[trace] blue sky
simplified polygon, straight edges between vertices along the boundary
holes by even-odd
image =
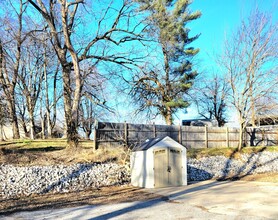
[[[192,34],[201,34],[199,38],[193,43],[194,47],[200,48],[200,51],[198,59],[198,66],[200,66],[202,70],[209,72],[214,69],[215,64],[214,59],[214,53],[220,53],[226,35],[227,36],[239,26],[242,19],[245,19],[249,15],[251,10],[257,5],[260,10],[272,12],[273,21],[278,21],[278,0],[193,0],[193,2],[189,7],[192,12],[198,10],[202,12],[202,17],[189,24]],[[176,122],[177,124],[179,120],[199,117],[194,107],[188,109],[188,114],[180,114]],[[232,114],[230,120],[236,120]]]
[[[194,46],[199,47],[200,51],[199,58],[204,62],[204,67],[212,67],[211,60],[211,56],[215,53],[221,50],[225,36],[227,36],[240,25],[241,20],[245,18],[249,15],[251,10],[257,5],[261,11],[268,11],[272,12],[273,20],[278,20],[278,0],[193,0],[193,3],[189,6],[192,11],[200,10],[202,14],[201,18],[192,22],[189,26],[192,34],[196,34],[200,33],[201,35],[197,41],[196,39]]]
[[[215,68],[215,62],[214,58],[215,54],[220,54],[224,42],[225,36],[228,37],[231,32],[235,30],[239,26],[242,19],[247,18],[251,10],[258,6],[261,11],[268,11],[272,13],[274,21],[278,21],[278,0],[191,0],[194,2],[189,6],[189,10],[194,11],[199,10],[202,14],[201,18],[191,22],[187,26],[191,29],[190,34],[194,35],[201,34],[200,37],[191,45],[201,50],[198,56],[198,67],[202,72],[211,73]],[[112,120],[121,121],[126,120],[131,123],[143,123],[151,121],[160,124],[165,123],[161,117],[146,120],[145,118],[130,117],[131,109],[126,104],[129,98],[123,101],[123,97],[119,97],[119,94],[115,94],[115,103],[119,104],[120,117]],[[193,105],[187,109],[187,114],[182,112],[176,115],[175,124],[180,124],[183,119],[201,118],[200,117]],[[229,121],[236,121],[236,115],[229,115]],[[123,109],[121,103],[125,104]]]

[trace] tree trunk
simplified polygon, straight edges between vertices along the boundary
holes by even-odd
[[[0,141],[4,141],[4,135],[3,126],[1,123],[0,128]]]
[[[68,8],[66,2],[67,1],[62,1],[61,13],[62,15],[62,24],[63,32],[65,43],[70,54],[72,61],[74,74],[75,78],[74,77],[75,88],[73,93],[73,97],[72,102],[68,99],[71,99],[72,92],[70,85],[68,85],[71,70],[68,70],[65,75],[66,75],[66,86],[68,87],[68,91],[71,91],[71,92],[66,94],[66,100],[65,104],[67,104],[66,109],[66,111],[65,109],[67,115],[66,120],[67,118],[68,136],[68,147],[72,148],[73,146],[74,148],[78,146],[78,114],[81,95],[81,79],[79,62],[77,54],[74,49],[71,41],[69,29],[68,18],[67,13],[68,15]],[[78,5],[77,3],[76,8]]]
[[[244,130],[245,130],[242,122],[240,125],[239,136],[239,138],[238,151],[242,151],[241,150],[244,145],[244,139],[243,141],[244,135]]]
[[[49,113],[47,117],[47,125],[49,126],[48,130],[48,134],[52,139],[53,135],[53,130],[56,124],[57,107],[57,78],[59,71],[59,65],[57,65],[57,67],[56,71],[54,75],[53,84],[53,112],[52,110],[53,116],[51,120],[50,111],[50,107],[49,109]]]
[[[63,70],[63,74],[64,94],[63,92],[64,100],[64,105],[65,115],[67,139],[67,143],[69,148],[76,148],[78,145],[78,137],[77,126],[78,128],[77,119],[77,110],[73,108],[71,95],[70,78],[70,68],[64,66]]]
[[[35,126],[33,114],[29,114],[30,120],[29,127],[30,125],[30,139],[34,140],[35,138]]]
[[[255,103],[253,99],[251,102],[251,123],[252,127],[256,127],[256,116]]]
[[[40,114],[41,120],[41,139],[45,139],[46,138],[45,135],[45,129],[46,131],[45,124],[46,124],[45,121],[45,117],[43,113],[42,106],[42,98],[41,100]]]
[[[77,123],[76,125],[75,120],[71,120],[67,122],[67,142],[68,146],[66,147],[71,148],[77,148],[78,146],[78,141],[79,141],[77,129]]]
[[[45,132],[46,128],[45,127],[45,121],[43,117],[41,120],[41,130],[42,128],[41,133],[41,137],[42,139],[46,139]]]
[[[15,109],[14,103],[11,103],[11,101],[9,101],[8,104],[10,112],[10,117],[12,120],[12,127],[13,135],[13,139],[20,139],[20,134],[19,129],[18,120]],[[12,106],[14,107],[11,107]]]
[[[20,139],[20,134],[18,124],[17,118],[12,122],[13,126],[13,139]]]
[[[251,106],[251,123],[252,127],[256,127],[256,114],[255,103],[253,91],[253,83],[251,83],[249,91],[251,99],[250,98]],[[252,80],[254,77],[254,71],[252,71]]]
[[[88,140],[90,140],[90,136],[92,132],[91,129],[89,132],[88,129],[85,133],[87,141]]]
[[[45,92],[45,97],[46,113],[47,129],[46,138],[52,137],[51,136],[51,130],[50,113],[49,99],[48,88],[48,80],[46,66],[47,68],[46,57],[46,52],[44,52],[44,62],[43,66],[44,76]],[[44,124],[44,128],[45,128],[45,124],[44,117],[43,119],[44,123],[43,122],[42,125]]]
[[[29,135],[25,121],[22,121],[22,125],[25,136],[25,137],[29,137]]]
[[[169,125],[173,125],[173,119],[172,112],[170,107],[167,107],[165,118],[166,124]]]
[[[50,114],[48,111],[48,109],[46,115],[47,130],[47,134],[46,138],[52,138],[52,132],[53,134],[52,129]]]

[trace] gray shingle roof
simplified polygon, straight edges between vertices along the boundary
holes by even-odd
[[[139,146],[133,149],[133,151],[143,151],[147,150],[153,146],[157,143],[164,139],[166,137],[158,137],[156,138],[152,138],[148,139],[143,143]]]

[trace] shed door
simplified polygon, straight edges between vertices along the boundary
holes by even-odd
[[[172,148],[167,148],[163,149],[159,149],[154,151],[154,179],[155,187],[177,186],[182,185],[182,153],[180,149]]]

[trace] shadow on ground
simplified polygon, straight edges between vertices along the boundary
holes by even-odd
[[[124,202],[141,201],[162,198],[163,196],[158,195],[146,192],[142,189],[129,186],[113,186],[109,187],[104,187],[99,189],[95,189],[77,192],[58,194],[49,193],[42,195],[35,195],[27,196],[19,198],[12,198],[8,199],[0,198],[0,215],[8,215],[16,212],[25,211],[32,211],[45,209],[73,207],[78,206],[91,205],[112,204]]]
[[[65,149],[64,147],[57,147],[50,146],[46,147],[41,147],[33,148],[35,147],[29,148],[23,148],[21,147],[8,149],[4,147],[3,147],[0,149],[3,155],[14,154],[22,154],[30,152],[30,153],[35,152],[48,152],[59,151]]]

